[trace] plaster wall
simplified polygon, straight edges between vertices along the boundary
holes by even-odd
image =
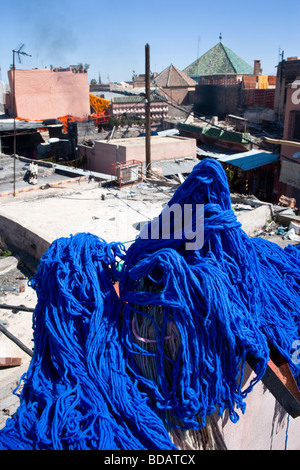
[[[299,428],[300,422],[300,417],[292,418],[284,409],[261,381],[255,385],[245,401],[246,407],[244,414],[240,411],[238,413],[239,419],[236,423],[232,423],[226,411],[219,419],[218,425],[228,450],[300,450]],[[255,375],[251,368],[247,365],[245,376],[246,380],[243,389],[247,388],[255,377]]]
[[[241,105],[242,97],[242,84],[228,86],[220,85],[197,85],[194,96],[194,103],[198,112],[208,116],[216,115],[223,119],[228,114],[238,114],[238,109]]]
[[[41,120],[61,117],[69,114],[76,117],[84,117],[90,114],[88,73],[73,73],[72,70],[56,71],[48,69],[33,69],[31,70],[15,70],[16,116],[26,119],[35,120]],[[13,74],[11,70],[8,73],[10,88],[13,91]]]
[[[278,195],[285,195],[288,197],[296,199],[296,206],[299,207],[300,199],[300,173],[299,169],[300,155],[300,141],[299,146],[289,145],[281,145],[281,169],[276,188]],[[284,124],[283,140],[289,140],[298,143],[299,139],[295,138],[294,131],[296,130],[295,125],[296,112],[300,113],[300,79],[299,77],[286,88],[286,96]],[[284,158],[286,156],[288,160]]]
[[[80,153],[85,153],[87,157],[87,162],[88,170],[107,174],[111,174],[111,164],[118,162],[125,162],[131,160],[136,160],[142,162],[146,162],[145,143],[145,138],[140,137],[133,139],[117,139],[112,142],[96,141],[93,148],[79,146]],[[196,139],[175,136],[169,137],[153,136],[151,139],[151,161],[156,161],[196,156]]]
[[[35,229],[31,230],[32,229],[27,228],[21,224],[16,220],[10,216],[8,217],[0,213],[0,236],[2,236],[8,245],[19,248],[22,247],[22,249],[36,260],[39,261],[44,254],[50,246],[50,241],[45,238],[44,236],[39,234]]]
[[[285,111],[284,127],[283,140],[295,140],[292,135],[292,129],[293,111],[297,111],[300,112],[300,78],[297,80],[298,86],[294,85],[287,88],[287,95]],[[282,145],[281,150],[282,154],[288,157],[293,157],[294,154],[300,152],[300,146],[297,148],[293,146],[286,145]]]

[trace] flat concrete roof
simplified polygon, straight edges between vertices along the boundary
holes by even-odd
[[[107,144],[121,146],[125,147],[134,146],[145,145],[145,137],[133,137],[135,138],[117,139],[113,139],[109,141],[103,140],[96,140],[96,142],[100,142],[107,143]],[[189,137],[188,137],[169,135],[153,135],[155,136],[151,136],[151,143],[160,144],[166,144],[171,142],[169,141],[173,141],[176,142],[179,140],[186,140],[184,141],[192,140],[196,140]]]
[[[65,166],[66,165],[55,164],[33,160],[20,156],[16,158],[15,175],[14,174],[14,159],[12,156],[4,155],[0,155],[0,198],[8,196],[14,193],[14,190],[17,193],[41,190],[46,186],[54,186],[64,184],[71,182],[80,181],[84,179],[95,179],[105,181],[112,181],[116,178],[113,176],[82,169]],[[31,161],[38,164],[38,180],[37,185],[32,185],[25,181],[24,179],[28,166]],[[15,181],[15,188],[14,185],[14,179]]]
[[[146,222],[159,215],[164,205],[171,197],[171,188],[161,186],[152,188],[144,183],[124,187],[120,189],[113,186],[109,188],[100,187],[98,182],[94,181],[82,180],[83,181],[70,182],[43,190],[38,188],[34,191],[18,193],[15,197],[9,196],[0,198],[0,216],[10,219],[26,229],[36,234],[43,240],[49,243],[60,237],[66,237],[79,232],[89,232],[99,236],[109,242],[114,241],[129,244],[139,233],[138,227],[141,222]],[[20,247],[22,244],[22,239],[20,239]]]

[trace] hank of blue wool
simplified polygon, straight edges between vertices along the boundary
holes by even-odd
[[[226,175],[220,163],[210,159],[205,159],[195,166],[191,174],[177,190],[168,204],[191,205],[195,209],[198,204],[204,204],[204,243],[200,249],[186,250],[187,239],[183,228],[181,239],[177,236],[163,237],[162,212],[158,218],[160,229],[159,237],[151,238],[151,223],[147,224],[148,240],[140,236],[128,250],[120,284],[121,299],[125,302],[123,312],[124,320],[122,337],[127,353],[127,362],[131,372],[164,415],[171,414],[182,427],[197,428],[205,425],[205,418],[216,410],[221,414],[227,409],[233,422],[239,419],[238,409],[245,413],[247,396],[264,375],[270,356],[270,347],[276,347],[288,362],[296,378],[300,375],[300,367],[292,362],[293,343],[300,338],[299,317],[300,286],[299,269],[299,249],[292,247],[282,249],[273,243],[257,238],[249,238],[242,228],[231,208],[231,199]],[[181,344],[175,361],[165,355],[165,325],[162,329],[155,323],[157,351],[152,353],[160,373],[156,381],[147,378],[136,359],[138,355],[144,355],[146,363],[149,352],[138,343],[132,332],[132,315],[145,315],[145,308],[154,305],[163,307],[164,325],[173,321],[181,335]],[[243,379],[247,360],[254,366],[255,376],[247,387],[243,389]],[[196,209],[193,213],[193,231],[197,228]],[[171,377],[165,372],[171,370]]]
[[[61,238],[54,241],[43,257],[37,272],[31,281],[38,298],[33,320],[34,336],[34,348],[32,360],[24,380],[24,386],[20,395],[20,405],[13,417],[8,419],[6,425],[0,432],[0,449],[11,450],[111,450],[174,449],[163,423],[152,406],[146,394],[140,392],[136,382],[128,375],[120,339],[120,302],[113,285],[119,273],[118,264],[125,256],[124,246],[116,243],[109,244],[92,234],[78,234],[67,238]]]

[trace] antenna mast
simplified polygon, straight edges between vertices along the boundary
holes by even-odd
[[[17,54],[19,64],[21,61],[20,55],[29,56],[31,57],[31,55],[26,53],[22,50],[25,46],[25,44],[20,45],[17,50],[12,49],[13,55],[13,104],[14,126],[14,134],[13,147],[14,169],[14,187],[13,194],[15,197],[16,193],[16,106],[15,87],[15,55]]]

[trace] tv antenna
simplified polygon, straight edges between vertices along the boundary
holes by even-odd
[[[13,69],[15,66],[15,54],[17,54],[19,64],[20,62],[21,64],[21,58],[20,56],[22,55],[31,57],[32,56],[24,51],[23,50],[25,46],[25,44],[23,44],[19,46],[18,47],[15,51],[15,49],[13,49]]]
[[[12,69],[13,75],[13,104],[14,114],[13,112],[14,118],[14,143],[13,147],[14,169],[14,189],[13,194],[15,197],[16,193],[16,107],[15,86],[15,55],[17,55],[18,61],[20,64],[21,62],[21,55],[31,57],[31,55],[27,53],[23,50],[25,46],[25,44],[20,44],[16,50],[14,49],[12,50],[13,54],[13,71]]]

